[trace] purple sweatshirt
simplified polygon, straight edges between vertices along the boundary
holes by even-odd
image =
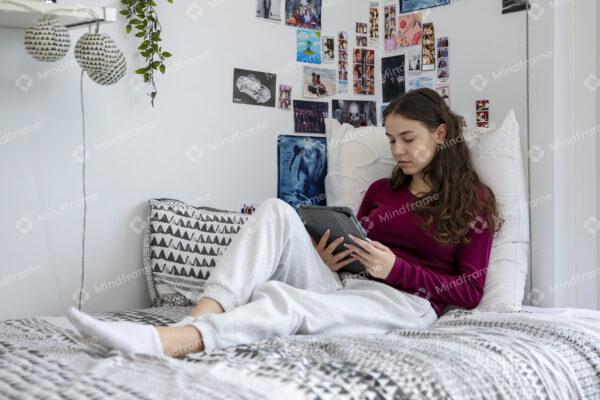
[[[426,233],[420,229],[415,220],[415,216],[410,211],[410,204],[418,201],[427,202],[426,198],[416,197],[408,188],[409,179],[398,191],[391,191],[388,178],[383,178],[372,183],[365,194],[357,214],[358,219],[367,232],[370,239],[381,242],[392,250],[396,256],[395,264],[387,277],[383,280],[368,275],[369,279],[382,282],[404,291],[428,299],[439,317],[447,303],[470,309],[477,306],[482,297],[493,238],[492,230],[481,223],[475,223],[468,236],[471,240],[470,244],[453,246],[437,242],[431,235],[431,229]]]

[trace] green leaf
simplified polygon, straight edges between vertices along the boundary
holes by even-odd
[[[132,28],[132,26],[131,25],[127,25],[126,28],[126,32],[129,33],[131,32]]]
[[[120,12],[120,14],[125,16],[129,16],[129,14],[130,14],[128,10],[124,9],[122,10],[120,10],[119,14]]]
[[[146,73],[146,69],[144,68],[140,68],[136,70],[135,73],[138,74],[144,74]]]
[[[172,56],[173,55],[169,52],[168,51],[164,51],[162,54],[163,57],[167,58]]]
[[[139,32],[134,36],[138,37],[142,37],[146,34],[143,32]]]
[[[164,74],[166,70],[166,68],[164,64],[161,64],[159,68],[160,72]]]

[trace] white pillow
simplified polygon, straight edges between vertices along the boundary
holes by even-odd
[[[510,109],[499,129],[482,132],[476,140],[468,142],[471,151],[474,167],[482,182],[490,187],[494,193],[500,208],[500,212],[505,221],[499,236],[494,238],[485,285],[483,297],[477,308],[488,310],[505,310],[520,309],[523,300],[529,262],[529,213],[523,159],[520,142],[519,128],[514,111]]]
[[[504,226],[492,246],[483,297],[477,308],[488,310],[508,310],[520,308],[523,299],[528,267],[529,237],[529,221],[524,170],[520,144],[519,127],[512,109],[507,115],[501,127],[496,130],[479,130],[476,136],[466,131],[465,137],[472,154],[474,166],[482,181],[492,189],[500,206],[500,211],[505,220]],[[395,164],[391,155],[384,128],[367,127],[363,128],[354,128],[349,124],[340,125],[336,119],[326,119],[326,130],[328,157],[328,173],[325,180],[325,187],[328,205],[348,206],[357,212],[366,189],[375,180],[390,176]]]
[[[370,184],[381,178],[390,177],[395,164],[389,148],[389,142],[385,135],[385,127],[367,127],[355,128],[351,125],[346,123],[342,125],[335,119],[328,117],[325,121],[326,127],[327,157],[327,167],[328,171],[325,180],[326,201],[328,206],[348,206],[357,213],[364,195]]]
[[[520,309],[523,300],[528,269],[529,253],[529,243],[503,243],[492,246],[490,260],[486,277],[483,296],[480,302],[476,308],[489,311],[510,311]]]
[[[495,240],[495,244],[516,242],[523,243],[529,242],[529,225],[528,204],[523,161],[520,142],[519,127],[514,111],[510,110],[507,114],[501,127],[496,130],[481,131],[476,139],[467,142],[470,149],[475,169],[483,183],[489,186],[493,191],[500,206],[502,214],[506,221],[500,234]]]

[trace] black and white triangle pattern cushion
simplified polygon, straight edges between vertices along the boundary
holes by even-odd
[[[144,239],[144,268],[148,282],[151,300],[154,306],[170,305],[177,306],[195,305],[203,293],[205,282],[217,264],[217,260],[226,250],[232,239],[239,231],[250,215],[207,207],[195,207],[180,201],[171,199],[151,199]]]

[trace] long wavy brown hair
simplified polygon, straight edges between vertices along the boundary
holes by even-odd
[[[474,226],[484,229],[488,228],[499,233],[505,220],[499,214],[499,208],[492,190],[481,181],[473,166],[471,155],[463,136],[462,122],[459,116],[452,112],[440,95],[432,89],[422,88],[403,94],[388,105],[383,114],[384,121],[391,115],[396,114],[421,122],[432,133],[442,124],[447,125],[447,133],[443,144],[437,146],[437,150],[431,161],[422,171],[423,179],[431,189],[422,196],[429,201],[415,202],[411,208],[414,215],[418,216],[420,229],[432,230],[434,240],[446,244],[453,245],[470,243],[467,236]],[[392,190],[399,190],[406,181],[410,182],[413,178],[405,174],[397,164],[392,173],[390,184]]]

